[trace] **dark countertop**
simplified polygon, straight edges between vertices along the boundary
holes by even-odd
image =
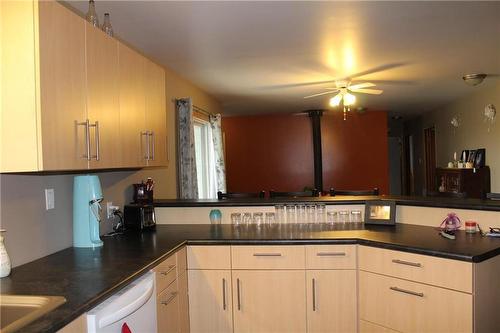
[[[247,228],[239,228],[228,225],[158,225],[155,231],[139,234],[133,233],[104,239],[104,247],[96,249],[69,248],[24,265],[14,268],[10,276],[0,280],[1,293],[10,294],[57,295],[66,297],[67,302],[55,310],[37,320],[22,330],[22,332],[55,332],[104,300],[139,276],[145,273],[181,246],[187,244],[213,245],[218,244],[236,245],[255,244],[360,244],[471,262],[479,262],[500,254],[500,239],[484,238],[478,234],[470,235],[462,231],[458,232],[456,241],[441,238],[435,228],[415,225],[399,224],[395,227],[383,226],[366,226],[360,225],[347,230],[340,225],[303,224],[301,225],[286,225],[258,228],[254,226]]]
[[[334,197],[326,196],[314,198],[309,197],[305,198],[244,198],[219,200],[215,199],[201,199],[197,200],[183,199],[158,199],[154,200],[154,206],[159,207],[218,207],[229,206],[272,206],[277,204],[281,204],[301,202],[315,202],[329,204],[363,204],[367,201],[372,200],[390,200],[395,201],[397,205],[447,208],[464,209],[494,211],[500,211],[500,200],[462,199],[454,198],[432,197],[387,196],[386,194],[381,196],[336,196]]]

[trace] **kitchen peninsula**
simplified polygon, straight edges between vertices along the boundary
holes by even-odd
[[[317,284],[315,298],[319,309],[327,304],[322,298],[336,291],[321,292],[323,276],[314,274],[324,274],[343,283],[355,283],[342,291],[351,293],[339,295],[350,299],[351,303],[345,303],[347,311],[351,305],[350,320],[345,325],[355,331],[369,332],[386,327],[408,331],[426,328],[422,326],[409,327],[380,314],[370,304],[377,299],[384,299],[388,308],[399,307],[402,301],[420,307],[418,312],[408,312],[406,316],[419,315],[428,316],[426,322],[440,325],[449,321],[440,321],[439,300],[453,299],[453,310],[460,314],[452,326],[438,326],[452,331],[491,332],[495,322],[493,311],[500,306],[500,290],[486,281],[500,272],[500,240],[459,231],[455,241],[442,238],[434,227],[401,223],[394,227],[357,224],[349,227],[325,224],[287,224],[258,227],[236,227],[231,225],[185,224],[179,220],[167,225],[158,224],[155,231],[104,239],[104,247],[96,250],[70,248],[13,269],[11,276],[0,281],[1,292],[17,294],[51,294],[64,296],[68,302],[26,327],[24,332],[55,332],[80,316],[148,271],[160,266],[174,254],[187,247],[187,263],[182,269],[187,270],[189,295],[189,309],[179,309],[189,320],[190,332],[197,332],[202,325],[207,325],[199,311],[199,307],[212,306],[213,311],[223,311],[222,296],[214,294],[214,299],[199,299],[204,293],[200,278],[210,284],[212,273],[224,280],[225,308],[233,312],[219,312],[211,322],[216,330],[232,332],[247,331],[247,319],[238,311],[237,296],[238,288],[251,288],[253,284],[243,272],[266,272],[272,275],[256,276],[258,283],[274,283],[275,275],[284,283],[287,272],[307,272],[294,282],[294,288],[300,285],[307,298],[300,297],[300,306],[280,313],[285,316],[293,314],[301,328],[328,326],[320,315],[315,322],[307,322],[305,317],[297,316],[296,311],[312,311],[310,280],[303,280],[312,273]],[[238,205],[274,208],[277,202],[264,199],[259,202],[235,200],[211,202],[209,206],[242,207]],[[493,203],[482,203],[488,211],[482,211],[479,202],[469,201],[461,206],[475,212],[500,214],[500,205]],[[209,202],[166,201],[160,200],[155,203],[159,212],[167,206],[182,206],[185,211],[192,209],[185,206],[206,206]],[[346,198],[328,202],[328,209],[338,205],[358,204],[370,198]],[[382,295],[374,295],[370,290],[383,290],[386,283],[404,290]],[[419,199],[399,198],[400,202],[416,204]],[[353,280],[344,280],[339,274],[353,274]],[[242,289],[244,302],[248,302],[249,290]],[[217,278],[213,288],[220,288],[222,281]],[[403,291],[415,291],[418,295],[408,295]],[[258,257],[261,253],[281,255]],[[323,253],[340,253],[339,256],[328,256]],[[404,262],[395,265],[394,260]],[[373,283],[381,287],[373,289]],[[279,323],[287,323],[284,317]],[[315,316],[323,313],[314,311]]]

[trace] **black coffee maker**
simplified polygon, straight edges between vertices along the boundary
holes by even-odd
[[[138,230],[140,231],[154,228],[156,224],[155,213],[153,203],[153,191],[154,183],[150,177],[146,182],[142,182],[138,184],[133,184],[133,202],[124,206],[124,219],[125,229],[130,230]]]

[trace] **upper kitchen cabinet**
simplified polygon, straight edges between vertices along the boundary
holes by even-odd
[[[166,150],[165,77],[163,69],[135,51],[88,24],[85,20],[55,1],[1,1],[0,17],[2,50],[1,67],[0,172],[18,172],[142,167],[150,165],[166,165],[167,155]]]
[[[118,41],[110,37],[100,30],[86,22],[86,60],[87,68],[86,72],[87,86],[87,117],[93,133],[90,137],[91,156],[90,163],[90,169],[107,168],[117,168],[122,166],[120,144],[120,137],[119,70]]]
[[[145,84],[145,60],[141,55],[125,45],[120,43],[119,46],[119,92],[120,114],[120,120],[119,124],[121,136],[121,147],[122,163],[132,167],[139,167],[147,165],[149,144],[149,134],[145,127],[145,108],[146,102],[145,93],[146,89]]]
[[[165,70],[151,61],[146,60],[145,65],[145,70],[148,80],[145,82],[146,86],[146,128],[149,137],[147,149],[148,166],[165,166],[168,164],[166,123],[166,110],[165,87]]]
[[[87,159],[82,156],[87,152],[85,127],[77,125],[86,121],[85,71],[85,23],[74,14],[55,2],[3,1],[1,5],[2,39],[2,119],[1,128],[2,138],[1,147],[2,153],[1,172],[12,172],[87,168]]]

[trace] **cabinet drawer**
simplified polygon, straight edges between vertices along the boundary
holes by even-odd
[[[187,261],[188,269],[231,269],[231,253],[230,246],[188,246],[187,251]]]
[[[161,293],[164,289],[175,281],[177,275],[176,270],[176,255],[172,255],[167,258],[161,263],[153,269],[155,272],[156,286],[157,294]]]
[[[306,269],[356,269],[356,245],[317,245],[305,246],[306,252]]]
[[[380,275],[361,271],[359,275],[359,304],[360,318],[400,332],[472,332],[472,295],[465,293]]]
[[[461,291],[472,293],[472,265],[471,263],[454,260],[396,251],[363,246],[359,246],[358,250],[359,262],[359,269],[382,274],[438,286]]]
[[[158,332],[165,333],[175,333],[179,332],[179,295],[177,287],[177,283],[172,283],[169,287],[159,294],[157,298],[157,318]]]
[[[304,246],[295,245],[293,246],[232,246],[232,265],[233,269],[305,269],[305,251]]]

